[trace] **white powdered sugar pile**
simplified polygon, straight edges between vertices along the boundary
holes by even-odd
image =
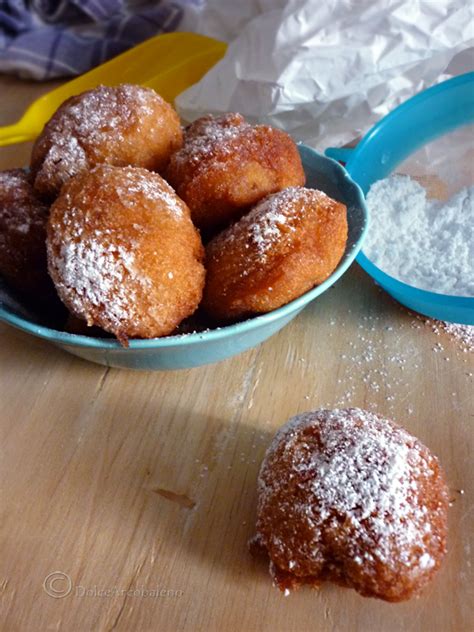
[[[425,190],[419,183],[404,175],[394,175],[373,184],[367,196],[367,204],[371,214],[371,227],[363,248],[365,255],[380,269],[399,280],[418,288],[447,295],[474,296],[474,186],[464,188],[446,202],[427,199]]]

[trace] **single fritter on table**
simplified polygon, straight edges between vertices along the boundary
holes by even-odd
[[[322,282],[334,271],[345,251],[348,231],[346,207],[319,191],[302,187],[290,187],[263,200],[237,222],[219,234],[207,245],[206,254],[207,277],[203,300],[203,306],[208,314],[218,320],[230,320],[271,311],[291,301]]]
[[[159,172],[165,168],[172,153],[182,146],[182,132],[179,118],[175,110],[152,89],[130,84],[123,84],[115,87],[100,86],[69,99],[59,107],[46,125],[34,145],[31,160],[31,169],[34,176],[34,185],[38,192],[51,200],[58,194],[62,186],[70,177],[99,164],[142,167]]]
[[[194,223],[206,232],[224,227],[241,216],[246,210],[267,195],[290,186],[305,185],[305,175],[296,145],[287,132],[264,125],[251,126],[240,114],[230,113],[219,117],[206,116],[192,123],[185,131],[183,147],[171,157],[166,176],[179,195],[190,207]]]
[[[114,334],[123,344],[130,338],[152,338],[170,334],[182,320],[194,312],[201,300],[205,271],[202,263],[204,252],[198,231],[192,223],[189,210],[185,204],[159,175],[140,168],[104,166],[78,175],[69,181],[52,207],[47,232],[47,243],[49,270],[60,298],[75,316]]]
[[[22,168],[0,172],[0,273],[11,287],[28,299],[38,301],[48,300],[55,291],[47,271],[45,237],[46,239],[46,225],[50,207],[40,200],[32,186],[30,176]]]
[[[438,461],[420,441],[392,422],[359,408],[336,410],[319,410],[294,417],[278,432],[268,450],[260,471],[258,486],[257,534],[251,546],[269,554],[271,574],[278,586],[285,591],[303,584],[315,586],[326,580],[357,590],[360,594],[395,602],[405,600],[418,593],[433,577],[446,553],[448,492],[443,472]]]

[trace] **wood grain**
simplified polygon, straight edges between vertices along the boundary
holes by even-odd
[[[473,509],[473,354],[463,353],[458,343],[444,334],[439,336],[379,290],[356,265],[335,287],[323,295],[280,333],[256,349],[219,364],[187,371],[140,373],[108,369],[82,361],[38,340],[0,323],[0,433],[1,527],[0,583],[2,627],[9,632],[39,630],[208,631],[235,630],[258,631],[462,631],[472,629],[473,578],[470,559]],[[318,406],[367,406],[395,419],[429,446],[445,465],[452,493],[448,558],[437,578],[419,599],[395,605],[362,598],[352,591],[325,584],[319,591],[302,590],[286,598],[272,587],[265,563],[249,557],[246,542],[253,533],[256,477],[264,451],[276,429],[290,416]],[[0,77],[0,124],[12,122],[32,98],[49,87]],[[49,596],[43,586],[46,577],[57,570],[70,576],[71,594],[60,599]],[[0,149],[0,169],[28,163],[29,145]],[[61,591],[69,586],[59,575],[51,588]]]

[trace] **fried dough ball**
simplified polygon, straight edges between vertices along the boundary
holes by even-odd
[[[69,181],[52,207],[47,232],[47,244],[49,271],[61,299],[75,316],[86,321],[89,326],[96,325],[113,334],[125,345],[128,338],[151,338],[170,334],[184,318],[193,313],[201,299],[205,273],[202,261],[204,253],[200,237],[190,218],[189,209],[159,175],[140,168],[103,166],[78,175]]]
[[[225,226],[242,216],[246,210],[267,195],[289,186],[305,185],[305,175],[296,145],[287,133],[264,125],[252,126],[239,114],[231,113],[220,117],[206,116],[196,121],[185,130],[183,147],[171,157],[166,177],[191,210],[193,220],[197,226],[206,231]]]
[[[46,224],[50,208],[39,199],[31,184],[29,176],[22,168],[0,172],[0,273],[10,286],[25,297],[34,300],[43,299],[55,292],[47,271],[45,238],[46,240]]]
[[[182,132],[178,115],[173,108],[152,89],[130,84],[124,84],[114,87],[101,86],[68,99],[58,109],[46,125],[33,147],[31,166],[34,177],[34,185],[38,192],[48,198],[53,199],[67,180],[81,171],[100,164],[142,167],[160,172],[167,165],[170,155],[182,146]]]
[[[207,244],[206,253],[207,278],[202,307],[214,318],[220,320],[236,319],[257,313],[269,312],[298,297],[327,278],[337,266],[345,250],[348,230],[345,206],[317,190],[300,187],[291,187],[264,199],[236,223],[219,234]]]
[[[277,585],[285,591],[303,584],[315,586],[326,580],[354,589],[361,594],[395,602],[405,600],[415,595],[432,579],[446,552],[448,492],[443,472],[438,461],[420,441],[389,420],[360,409],[351,408],[338,410],[319,410],[294,417],[278,432],[268,450],[261,468],[258,484],[257,534],[250,547],[265,550],[270,559],[270,571]]]

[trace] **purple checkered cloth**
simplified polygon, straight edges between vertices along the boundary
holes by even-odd
[[[199,0],[147,0],[0,0],[0,73],[8,73],[39,80],[80,74],[150,37],[157,34],[176,30],[183,17],[186,7],[199,5]]]

